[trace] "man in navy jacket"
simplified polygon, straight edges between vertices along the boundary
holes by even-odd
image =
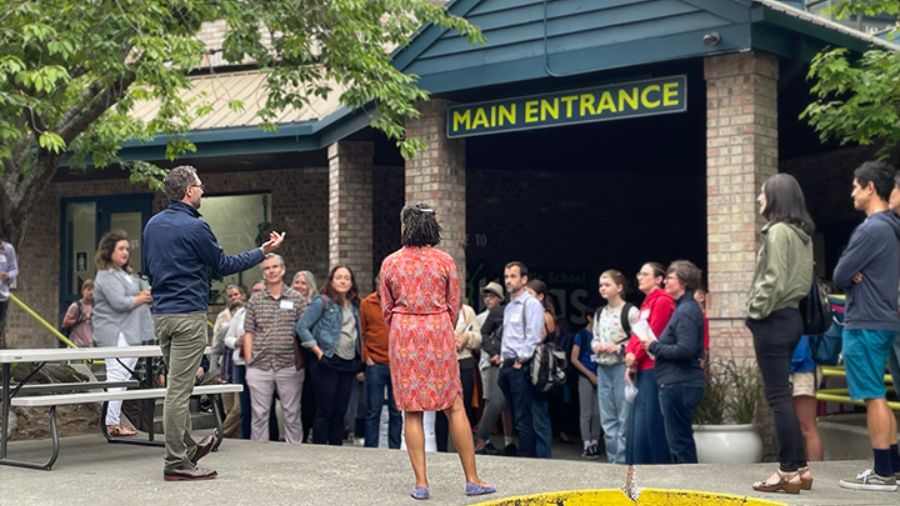
[[[210,436],[197,444],[191,437],[189,402],[197,369],[200,364],[207,341],[207,318],[210,269],[223,276],[249,269],[262,261],[265,255],[277,249],[284,239],[284,233],[271,232],[269,240],[260,247],[229,257],[219,245],[208,224],[200,220],[199,209],[204,188],[195,168],[190,166],[180,166],[171,170],[164,179],[165,192],[171,203],[168,207],[150,219],[143,232],[144,269],[152,286],[154,325],[168,371],[167,394],[164,406],[164,426],[166,449],[164,476],[165,481],[214,479],[217,471],[197,467],[197,461],[212,450],[215,440]]]
[[[865,212],[867,218],[854,231],[846,248],[834,270],[833,279],[837,286],[848,291],[843,336],[843,352],[850,398],[865,401],[867,413],[867,425],[874,456],[874,468],[865,470],[855,478],[840,480],[840,486],[852,489],[894,492],[898,489],[895,474],[900,473],[900,455],[896,440],[896,420],[885,399],[884,371],[888,356],[892,351],[898,325],[897,289],[900,276],[900,218],[890,210],[888,203],[894,184],[895,169],[886,162],[865,162],[854,173],[852,197],[856,209]]]

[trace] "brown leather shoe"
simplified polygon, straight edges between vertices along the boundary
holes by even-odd
[[[215,479],[217,476],[217,471],[210,469],[200,468],[195,465],[190,463],[187,463],[178,468],[168,469],[164,470],[164,481],[182,481],[205,480]]]
[[[195,465],[199,462],[198,461],[213,451],[215,444],[216,440],[213,435],[209,435],[201,440],[197,445],[196,451],[193,457],[191,457],[190,462]]]

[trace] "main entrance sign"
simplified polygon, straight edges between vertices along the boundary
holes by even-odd
[[[565,125],[682,112],[687,110],[687,80],[685,75],[675,76],[514,98],[467,104],[450,107],[447,113],[447,137],[452,138],[472,136]]]

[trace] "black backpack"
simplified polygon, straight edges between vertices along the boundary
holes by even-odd
[[[74,328],[82,322],[82,318],[84,314],[84,308],[80,300],[76,301],[77,309],[78,309],[75,321],[72,326],[64,326],[60,322],[60,329],[61,333],[67,337],[69,337]],[[65,318],[65,313],[63,316],[63,321]]]
[[[800,301],[799,308],[802,317],[803,325],[803,334],[810,336],[816,336],[824,334],[832,325],[832,308],[826,292],[822,284],[817,277],[813,274],[810,290],[807,296]]]
[[[637,307],[631,303],[626,301],[624,306],[621,311],[620,316],[620,320],[623,330],[625,331],[626,339],[630,338],[631,332],[631,325],[628,318],[631,309]]]

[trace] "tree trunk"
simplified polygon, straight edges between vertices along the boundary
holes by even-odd
[[[15,177],[15,175],[5,175],[6,185],[0,185],[0,238],[11,243],[18,253],[26,233],[29,220],[36,203],[43,198],[57,169],[59,157],[53,156],[38,156],[28,170],[30,177]],[[7,317],[0,324],[0,349],[7,348],[5,328]],[[24,269],[35,269],[41,267],[30,264],[25,264],[20,253],[17,259],[20,271]],[[24,167],[16,167],[12,170],[18,174],[23,173]]]

